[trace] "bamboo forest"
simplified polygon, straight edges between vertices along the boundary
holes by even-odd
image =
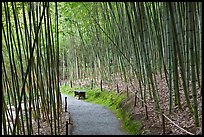
[[[2,111],[2,135],[202,135],[202,34],[202,2],[197,2],[2,2]]]

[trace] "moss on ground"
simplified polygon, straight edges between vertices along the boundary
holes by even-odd
[[[134,120],[129,113],[126,108],[126,110],[122,107],[126,98],[125,94],[121,93],[117,94],[116,92],[112,91],[105,91],[105,90],[101,92],[100,89],[95,89],[81,88],[77,87],[75,88],[71,88],[67,86],[63,85],[60,89],[61,93],[65,94],[69,96],[74,96],[74,94],[73,90],[85,90],[86,92],[86,99],[83,100],[89,102],[96,104],[99,104],[103,106],[105,106],[109,109],[115,114],[117,118],[121,120],[122,124],[122,128],[129,134],[132,135],[136,135],[140,134],[140,132],[139,130],[141,125],[140,124],[140,123]]]

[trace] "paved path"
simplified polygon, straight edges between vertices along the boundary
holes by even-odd
[[[67,96],[68,98],[68,109],[71,115],[71,120],[72,118],[73,124],[72,135],[126,135],[126,133],[121,130],[120,126],[120,122],[115,116],[112,112],[103,106],[86,102],[85,101],[76,99],[77,98]],[[64,97],[67,95],[62,94],[62,100],[64,103]]]

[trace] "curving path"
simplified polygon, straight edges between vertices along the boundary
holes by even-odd
[[[68,96],[68,111],[70,112],[73,123],[72,135],[126,135],[126,133],[120,129],[120,121],[116,118],[112,112],[103,106],[95,104],[91,104],[91,103],[76,99],[77,98],[72,97],[62,94],[62,99],[64,103],[64,97]]]

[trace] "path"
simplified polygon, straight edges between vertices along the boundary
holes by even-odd
[[[113,113],[103,106],[95,104],[92,104],[88,102],[82,101],[84,100],[79,100],[73,97],[67,96],[68,98],[68,109],[71,115],[71,118],[73,122],[73,130],[72,135],[126,135],[126,133],[121,130],[120,125],[120,121],[115,117]],[[64,97],[67,95],[62,94],[62,99],[64,103]]]

